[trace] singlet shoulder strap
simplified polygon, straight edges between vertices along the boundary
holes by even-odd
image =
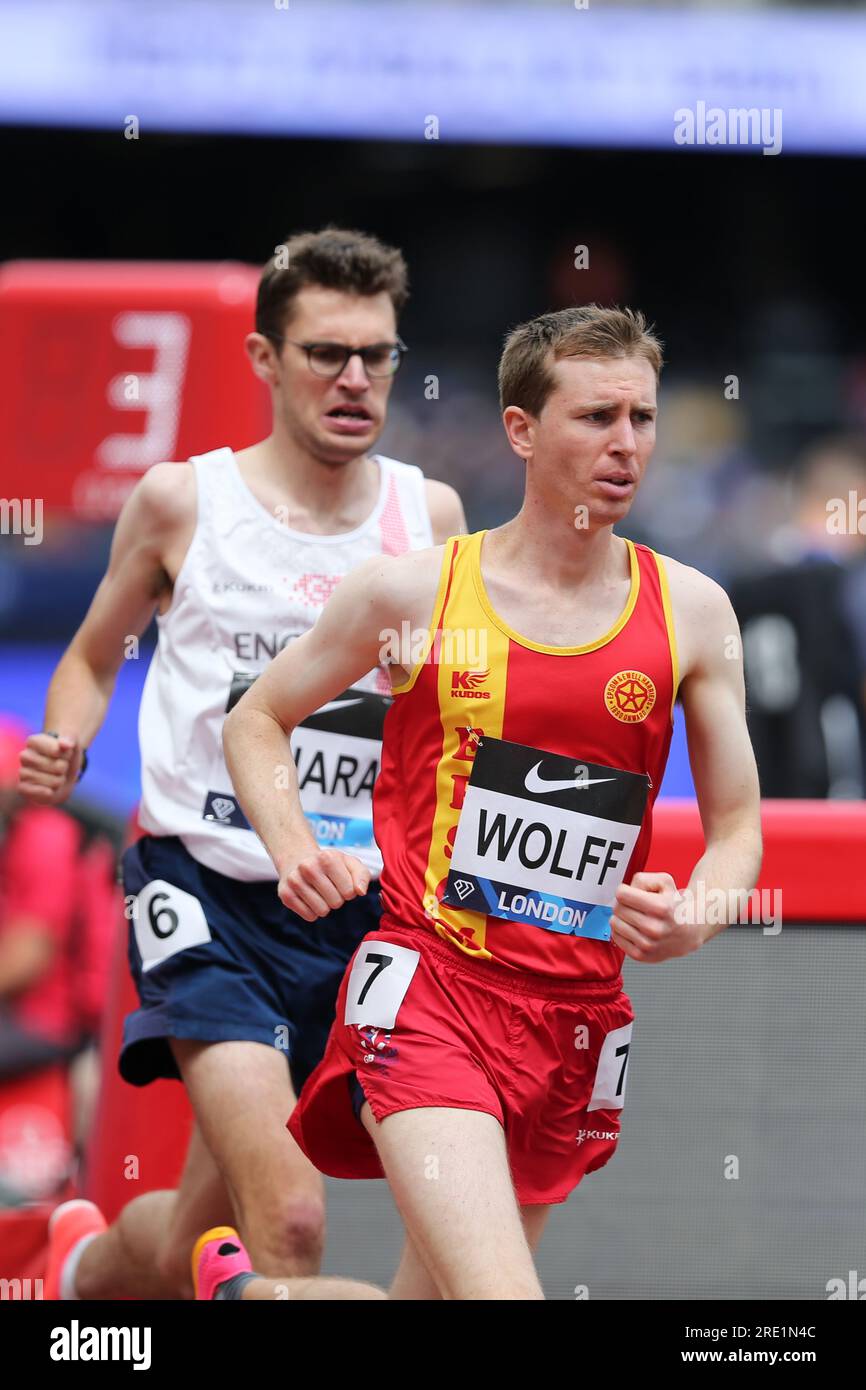
[[[649,546],[644,546],[651,556],[657,570],[660,597],[669,644],[672,672],[672,684],[671,719],[673,719],[674,708],[679,690],[680,678],[679,658],[671,597],[666,565],[663,556]]]
[[[403,519],[414,539],[413,548],[423,548],[434,544],[423,471],[416,465],[407,463],[382,455],[376,455],[376,459],[394,494]]]
[[[485,531],[455,536],[446,541],[436,605],[434,609],[431,633],[445,625],[446,614],[453,599],[458,572],[462,572],[470,556],[479,548]]]
[[[225,487],[231,481],[233,459],[232,450],[228,447],[222,447],[203,454],[190,456],[189,461],[193,466],[196,482],[198,522],[213,514],[213,495],[216,487]]]
[[[402,685],[392,687],[393,694],[402,694],[411,690],[426,662],[426,657],[435,640],[435,634],[443,625],[456,572],[461,556],[465,557],[468,542],[472,540],[471,536],[463,535],[449,538],[444,544],[438,584],[430,624],[428,629],[422,658],[415,663],[408,679]]]

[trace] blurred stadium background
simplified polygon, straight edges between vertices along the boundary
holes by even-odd
[[[862,5],[682,4],[454,3],[213,0],[119,6],[98,0],[0,3],[0,135],[7,196],[0,232],[1,498],[46,498],[41,544],[15,533],[7,505],[0,537],[0,708],[39,728],[49,673],[83,615],[105,565],[118,492],[149,461],[250,442],[267,409],[241,358],[250,276],[289,232],[332,223],[368,229],[405,250],[413,288],[400,331],[409,348],[380,448],[454,484],[464,497],[470,529],[499,524],[517,508],[522,478],[499,425],[494,370],[505,329],[544,310],[591,300],[642,307],[666,343],[658,448],[624,532],[711,574],[731,591],[744,628],[751,723],[765,796],[862,802],[866,791],[866,383],[858,193],[866,155],[866,16]],[[644,978],[630,970],[646,1059],[635,1074],[623,1155],[572,1200],[568,1220],[553,1224],[541,1263],[551,1297],[588,1282],[596,1297],[824,1297],[824,1281],[864,1260],[862,1105],[863,1009],[855,962],[863,933],[803,923],[778,946],[740,928],[712,956]],[[120,267],[120,299],[99,317],[87,287],[95,262],[157,263],[167,275],[167,309],[187,315],[192,337],[167,449],[143,460],[135,444],[106,464],[105,438],[148,433],[148,415],[107,395],[115,374],[153,372],[154,349],[119,341],[111,314],[139,310],[143,270]],[[136,709],[151,647],[147,640],[124,668],[77,807],[81,818],[118,838],[138,795]],[[384,1190],[334,1185],[329,1270],[387,1279],[398,1232]],[[675,144],[673,112],[697,105],[782,111],[783,149]],[[221,337],[167,268],[193,262],[226,266],[219,298],[236,331]],[[754,1162],[749,1183],[723,1183],[718,1173],[745,1113]],[[663,798],[693,796],[680,712]],[[757,1020],[772,995],[801,1051],[764,1037]],[[834,1032],[802,975],[820,969],[825,993],[837,1000]],[[840,865],[863,912],[866,875],[856,859]],[[827,526],[833,498],[848,504],[844,528]],[[848,1058],[825,1059],[844,1033]],[[836,1135],[830,1168],[824,1124]],[[671,1089],[652,1072],[661,1058]]]

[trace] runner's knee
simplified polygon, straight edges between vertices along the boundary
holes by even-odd
[[[290,1251],[298,1257],[307,1258],[320,1255],[324,1244],[325,1224],[325,1209],[323,1200],[316,1197],[298,1196],[288,1198],[281,1205],[278,1232]]]
[[[262,1214],[248,1223],[249,1243],[257,1251],[264,1249],[272,1260],[286,1259],[304,1264],[317,1263],[321,1256],[324,1244],[325,1226],[325,1208],[323,1199],[318,1196],[297,1194],[281,1199],[274,1210],[266,1216]]]

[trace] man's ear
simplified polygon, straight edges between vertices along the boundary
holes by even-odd
[[[510,406],[505,409],[502,417],[503,423],[509,443],[513,451],[526,462],[531,457],[534,444],[534,430],[538,419],[520,407]]]
[[[244,347],[250,361],[254,375],[269,386],[277,386],[279,379],[279,360],[276,348],[272,341],[258,332],[252,332],[245,338]]]

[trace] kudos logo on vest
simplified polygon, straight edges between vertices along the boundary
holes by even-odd
[[[482,671],[452,671],[451,698],[468,699],[491,699],[490,691],[481,690],[477,688],[487,681],[490,675],[490,669]]]

